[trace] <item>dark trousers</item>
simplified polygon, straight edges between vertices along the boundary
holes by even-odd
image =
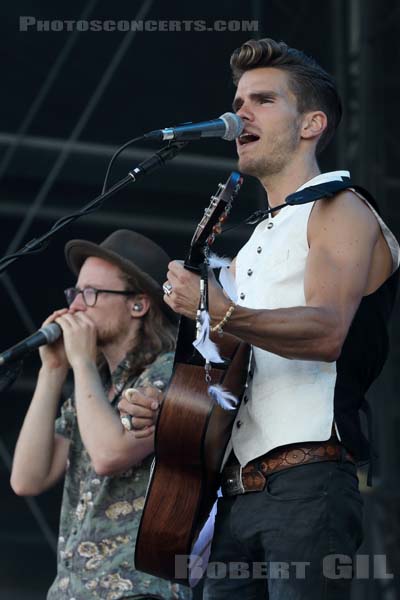
[[[359,492],[355,465],[348,462],[319,462],[295,467],[270,475],[265,490],[219,499],[210,560],[205,583],[204,600],[238,599],[243,600],[263,599],[272,600],[349,600],[352,575],[351,561],[362,540],[362,499]]]

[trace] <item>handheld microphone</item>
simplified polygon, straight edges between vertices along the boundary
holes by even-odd
[[[0,354],[0,366],[10,361],[13,361],[21,357],[40,346],[53,343],[61,336],[62,332],[61,328],[58,324],[53,322],[43,327],[33,334]]]
[[[207,137],[211,138],[215,137],[224,139],[228,141],[232,141],[242,133],[244,126],[242,119],[237,115],[233,113],[225,113],[217,119],[196,123],[189,123],[173,127],[151,131],[142,137],[161,140],[178,140],[189,141]]]

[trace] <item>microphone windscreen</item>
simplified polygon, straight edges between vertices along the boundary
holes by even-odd
[[[225,122],[226,127],[226,131],[222,138],[228,141],[232,141],[238,137],[239,137],[242,132],[244,128],[244,123],[241,118],[237,115],[233,113],[228,112],[218,117]]]

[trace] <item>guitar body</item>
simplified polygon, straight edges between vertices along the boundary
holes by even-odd
[[[176,363],[174,374],[161,410],[156,430],[156,457],[136,544],[135,561],[136,568],[160,577],[175,580],[175,555],[189,555],[199,532],[205,522],[216,499],[219,486],[219,471],[237,410],[224,410],[208,395],[204,367],[196,364]],[[211,371],[212,384],[219,383],[241,399],[246,379],[249,347],[235,337],[224,334],[220,339],[220,351],[222,356],[229,357],[229,365],[224,369],[214,367]]]
[[[220,469],[237,410],[224,410],[208,393],[208,386],[218,384],[241,400],[245,387],[250,347],[230,334],[214,335],[212,339],[217,344],[224,363],[212,365],[210,373],[211,381],[205,381],[204,359],[192,347],[196,332],[194,323],[182,316],[179,329],[173,375],[158,418],[155,437],[155,461],[149,484],[143,513],[137,537],[135,553],[135,565],[137,569],[159,577],[177,581],[188,585],[188,578],[177,577],[175,571],[175,557],[179,555],[189,556],[194,543],[206,520],[216,499],[220,481]],[[184,266],[193,268],[193,264]]]

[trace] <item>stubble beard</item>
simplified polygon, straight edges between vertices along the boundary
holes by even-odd
[[[289,163],[294,153],[297,149],[299,145],[299,126],[295,125],[286,135],[272,138],[268,140],[268,151],[263,152],[260,148],[257,155],[252,157],[239,157],[238,164],[238,168],[241,173],[255,177],[261,180],[281,173]]]
[[[248,161],[239,158],[238,168],[241,173],[245,175],[249,175],[257,178],[261,180],[275,174],[280,172],[282,170],[283,164],[275,159],[277,158],[275,156],[273,160],[269,159],[266,157],[262,156]]]
[[[106,327],[102,326],[98,331],[97,340],[97,344],[100,349],[116,344],[120,342],[125,338],[126,334],[126,324],[120,323],[114,327]]]

